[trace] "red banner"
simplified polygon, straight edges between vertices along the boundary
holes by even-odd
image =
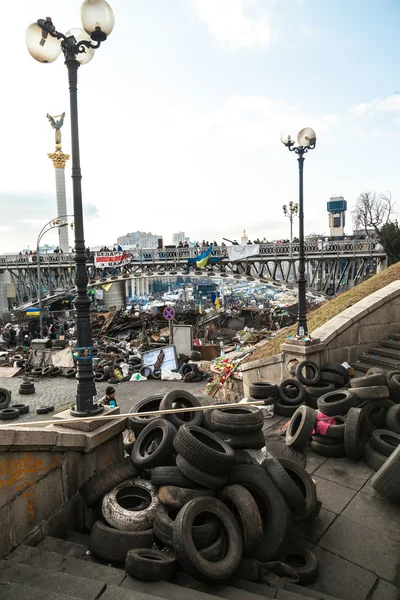
[[[124,252],[105,252],[101,253],[97,253],[95,256],[95,268],[101,269],[102,268],[116,268],[127,265],[131,262],[132,258],[132,254]]]

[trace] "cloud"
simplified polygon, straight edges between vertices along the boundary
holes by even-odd
[[[310,25],[303,25],[301,29],[301,33],[304,39],[312,39],[320,36],[320,31],[316,28]]]
[[[400,111],[400,94],[395,94],[385,98],[379,98],[374,100],[370,102],[364,103],[359,104],[351,108],[352,114],[358,117],[366,115],[370,115],[374,113],[380,113],[395,112]]]
[[[260,0],[192,0],[192,4],[198,18],[207,25],[210,34],[215,37],[220,46],[231,48],[234,52],[243,48],[265,48],[269,46],[271,34],[268,13],[261,6]]]
[[[91,203],[84,203],[83,207],[84,217],[87,218],[96,218],[100,217],[98,208],[95,204]]]

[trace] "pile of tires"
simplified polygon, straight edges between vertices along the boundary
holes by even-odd
[[[370,369],[365,376],[350,379],[343,366],[331,363],[319,369],[315,364],[303,362],[303,369],[311,366],[313,378],[313,386],[305,386],[306,395],[303,402],[293,414],[286,431],[286,443],[294,449],[301,449],[308,445],[313,452],[326,457],[348,457],[355,460],[362,460],[375,471],[379,470],[400,444],[400,372],[385,373],[377,368]],[[318,386],[327,384],[340,387],[321,394]],[[305,383],[312,383],[306,380],[299,363],[296,374]],[[326,424],[323,428],[316,426],[319,420]]]
[[[262,410],[242,404],[223,409],[213,408],[206,411],[192,411],[140,417],[141,412],[212,405],[213,400],[206,396],[196,397],[184,390],[174,390],[163,396],[154,395],[139,403],[134,410],[140,414],[129,418],[129,426],[137,436],[129,456],[95,474],[79,489],[86,506],[92,510],[95,521],[90,537],[90,551],[97,557],[107,562],[125,564],[126,572],[135,577],[151,580],[167,580],[172,578],[177,568],[202,581],[220,581],[238,573],[242,578],[257,569],[261,579],[261,564],[271,560],[285,561],[292,567],[299,583],[310,583],[317,578],[318,566],[314,554],[288,546],[292,523],[315,517],[321,508],[315,485],[309,474],[295,462],[287,459],[266,458],[259,448],[264,447]]]

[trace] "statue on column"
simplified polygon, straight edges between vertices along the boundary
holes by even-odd
[[[61,143],[62,138],[61,135],[61,126],[62,128],[64,122],[65,112],[60,115],[57,115],[53,117],[52,116],[48,114],[46,115],[51,124],[52,128],[55,129],[55,140],[56,150],[60,150],[60,152],[62,148]],[[58,119],[57,121],[55,120]]]

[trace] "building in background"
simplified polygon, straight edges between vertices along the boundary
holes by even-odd
[[[176,245],[177,246],[180,242],[184,243],[187,242],[189,243],[190,242],[190,238],[189,237],[185,237],[185,232],[177,232],[172,234],[172,245]]]
[[[341,196],[336,197],[331,197],[329,202],[327,202],[327,210],[329,214],[329,219],[330,237],[340,237],[344,235],[345,219],[347,208],[347,201]]]
[[[127,246],[131,247],[134,246],[141,249],[154,249],[162,247],[162,236],[160,235],[149,233],[144,232],[136,231],[117,238],[117,243],[123,246]]]

